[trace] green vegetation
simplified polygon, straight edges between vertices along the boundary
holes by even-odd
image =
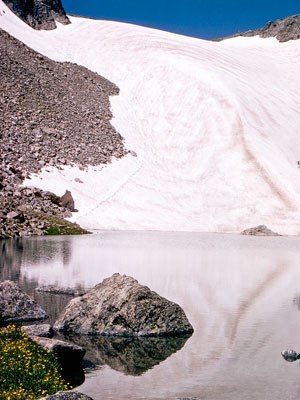
[[[47,227],[44,231],[45,236],[46,235],[74,235],[87,234],[91,233],[82,228],[77,224],[60,218],[40,213],[38,216],[39,219],[44,222]]]
[[[25,332],[20,328],[12,325],[0,329],[0,400],[33,400],[61,391],[70,389],[64,382],[60,374],[60,368],[56,357],[51,353],[44,349],[28,338]]]

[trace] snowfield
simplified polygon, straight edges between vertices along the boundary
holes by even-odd
[[[47,168],[25,183],[61,194],[67,189],[71,190],[78,211],[72,219],[88,229],[154,230],[225,232],[236,232],[260,224],[266,224],[269,228],[282,234],[300,234],[300,170],[297,165],[300,155],[300,40],[280,44],[276,39],[236,38],[218,42],[201,40],[128,24],[71,17],[72,24],[50,31],[35,31],[16,17],[0,0],[0,27],[35,50],[57,61],[71,61],[97,72],[120,86],[120,96],[111,98],[113,116],[112,123],[125,139],[126,148],[137,153],[137,158],[131,154],[106,166],[82,171],[74,167],[66,167],[63,171]]]

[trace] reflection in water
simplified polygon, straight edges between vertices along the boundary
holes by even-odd
[[[98,368],[89,373],[79,390],[98,400],[105,398],[161,400],[181,398],[199,398],[207,400],[251,400],[255,399],[276,400],[298,400],[300,393],[300,372],[298,363],[288,364],[282,359],[281,350],[287,348],[300,349],[300,315],[292,300],[299,295],[300,270],[298,262],[300,258],[300,237],[249,237],[233,235],[151,232],[101,232],[100,234],[77,237],[61,237],[24,239],[18,242],[10,241],[2,248],[1,261],[1,279],[16,279],[20,286],[31,295],[37,286],[56,285],[72,288],[88,289],[116,272],[132,276],[164,297],[179,304],[184,310],[194,329],[194,333],[179,351],[171,353],[159,364],[159,356],[153,355],[153,367],[143,372],[143,361],[149,357],[147,345],[132,349],[130,344],[119,353],[119,343],[109,343],[102,346],[93,344],[89,356],[91,361],[96,361]],[[54,296],[48,298],[44,297],[39,301],[54,320],[69,298]],[[143,355],[141,364],[139,354]]]
[[[71,364],[69,363],[65,364],[61,362],[60,363],[61,369],[61,373],[64,379],[70,386],[74,388],[80,386],[85,380],[85,374],[82,365],[79,363],[75,363]]]
[[[67,236],[62,240],[58,237],[48,238],[43,237],[23,238],[0,240],[0,271],[3,271],[4,267],[8,271],[13,272],[17,272],[16,276],[19,274],[21,265],[25,263],[30,264],[38,264],[41,262],[52,262],[58,258],[62,261],[62,265],[66,265],[70,262],[70,258],[72,253],[71,238]],[[8,279],[8,274],[4,272],[0,275]]]
[[[298,295],[294,297],[293,299],[293,303],[297,308],[299,312],[300,310],[300,295]]]
[[[106,337],[103,336],[93,337],[84,336],[78,337],[67,336],[66,339],[85,348],[87,352],[85,357],[95,365],[107,365],[111,368],[124,374],[136,376],[141,375],[151,368],[157,365],[182,348],[190,335],[189,336],[167,337],[146,337],[136,338]]]
[[[54,263],[59,264],[66,269],[69,264],[72,254],[72,237],[65,236],[62,241],[61,237],[43,237],[21,238],[4,240],[0,240],[0,279],[3,280],[7,279],[15,282],[31,296],[35,298],[37,297],[34,290],[38,285],[36,279],[28,279],[27,276],[21,273],[22,266],[26,265],[33,268],[36,266],[47,265],[51,267]],[[50,315],[54,314],[51,310]],[[80,285],[78,286],[82,289]]]
[[[12,240],[8,239],[6,240],[0,240],[0,276],[1,280],[11,280],[15,282],[19,280],[22,261],[22,257],[23,247],[21,239]]]

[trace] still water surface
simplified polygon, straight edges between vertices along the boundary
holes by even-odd
[[[96,400],[111,399],[158,399],[263,400],[295,400],[300,398],[300,363],[286,363],[279,354],[282,349],[290,347],[300,351],[300,238],[290,237],[247,237],[235,235],[179,233],[135,232],[101,232],[93,236],[37,238],[0,242],[0,279],[12,279],[32,295],[35,287],[47,284],[56,284],[67,287],[90,288],[116,272],[132,276],[167,298],[180,304],[185,311],[195,331],[191,338],[177,342],[149,341],[134,343],[97,341],[87,343],[89,359],[97,366],[86,374],[86,380],[79,389]],[[37,299],[47,310],[53,319],[68,300],[58,296]]]

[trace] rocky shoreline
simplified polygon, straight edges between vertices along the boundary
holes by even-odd
[[[109,96],[119,94],[119,88],[109,81],[83,67],[74,64],[55,62],[29,48],[0,29],[0,56],[1,60],[0,71],[1,86],[0,99],[0,239],[21,236],[41,235],[47,233],[53,223],[53,218],[57,219],[56,226],[64,226],[63,219],[71,215],[69,210],[56,201],[64,193],[50,194],[34,187],[26,188],[21,186],[24,179],[29,178],[31,173],[36,173],[46,166],[61,168],[66,165],[77,165],[82,168],[110,163],[113,157],[120,158],[127,154],[122,137],[112,126],[110,122],[112,115],[110,108]],[[78,226],[68,224],[60,233],[84,233]]]

